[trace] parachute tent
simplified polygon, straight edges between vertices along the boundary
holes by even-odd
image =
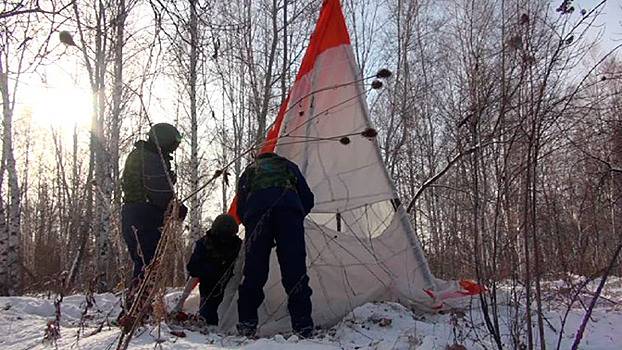
[[[315,207],[305,221],[308,273],[312,290],[313,316],[316,325],[329,326],[336,323],[357,306],[372,301],[394,301],[429,310],[437,300],[430,291],[447,282],[435,279],[431,273],[421,247],[383,164],[375,139],[371,127],[363,83],[353,53],[339,0],[325,0],[315,30],[288,98],[282,106],[264,144],[262,151],[273,151],[297,163],[315,195]],[[266,297],[259,311],[259,334],[268,334],[289,329],[290,325],[287,309],[287,297],[281,284],[281,276],[275,253],[271,255],[270,277],[264,289]],[[232,329],[237,321],[237,289],[241,276],[242,259],[238,259],[235,276],[229,283],[224,301],[219,309],[224,330]],[[235,212],[235,203],[230,211]]]

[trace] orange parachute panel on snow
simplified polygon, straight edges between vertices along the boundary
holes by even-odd
[[[477,295],[486,292],[486,287],[482,286],[471,280],[470,280],[463,279],[459,281],[460,288],[464,289],[463,294],[464,295]]]

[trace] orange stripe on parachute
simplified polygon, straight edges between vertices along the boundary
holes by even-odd
[[[313,69],[316,60],[319,55],[329,49],[341,45],[350,45],[350,39],[339,0],[326,0],[323,4],[317,24],[312,35],[300,68],[296,78],[296,82]]]
[[[303,58],[293,88],[303,79],[313,71],[318,57],[327,50],[342,45],[350,45],[350,39],[339,0],[324,0],[318,20]],[[436,309],[442,309],[446,300],[476,295],[486,292],[486,288],[470,280],[463,280],[453,283],[446,290],[424,290],[432,300],[432,307]],[[278,142],[284,120],[289,108],[291,87],[286,100],[282,103],[272,126],[267,132],[266,137],[260,149],[258,154],[274,151]],[[240,219],[237,213],[238,206],[237,197],[234,197],[228,211],[240,224]]]
[[[320,54],[329,49],[341,45],[350,45],[350,39],[339,0],[325,0],[321,10],[320,15],[298,72],[295,80],[298,81],[313,69],[317,58]],[[273,152],[278,141],[281,128],[287,109],[289,102],[289,92],[287,97],[280,107],[277,116],[273,125],[268,132],[265,140],[260,150],[259,154]],[[228,214],[234,217],[239,225],[241,222],[237,212],[237,196],[235,196],[229,208]]]

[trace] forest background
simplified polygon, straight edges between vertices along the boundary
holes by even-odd
[[[500,280],[527,287],[540,309],[540,281],[577,275],[601,275],[622,243],[622,64],[617,53],[622,45],[622,5],[614,1],[468,0],[449,1],[415,0],[343,0],[343,6],[361,76],[371,76],[383,67],[394,73],[382,90],[370,92],[367,97],[382,157],[419,236],[434,274],[441,278],[472,277],[493,290]],[[170,257],[169,285],[178,286],[184,282],[184,265],[193,241],[202,235],[214,216],[226,210],[235,190],[235,181],[250,158],[247,151],[260,143],[293,81],[322,1],[276,0],[188,1],[133,0],[4,0],[0,5],[0,89],[2,96],[2,157],[0,163],[0,295],[13,295],[61,288],[67,292],[91,288],[103,292],[123,286],[129,273],[129,260],[120,232],[120,170],[134,142],[144,137],[151,123],[167,121],[179,126],[185,138],[173,161],[179,178],[176,189],[190,210],[176,256]],[[226,174],[204,186],[219,170]],[[71,34],[70,40],[60,37],[61,30]],[[612,273],[622,274],[618,264]],[[496,305],[494,292],[489,303]]]

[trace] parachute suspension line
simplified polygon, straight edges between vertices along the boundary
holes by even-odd
[[[357,235],[353,235],[360,245],[366,250],[369,255],[373,257],[376,262],[384,271],[387,275],[391,276],[392,274],[391,269],[383,263],[385,262],[379,259],[371,244],[368,245],[363,239]],[[349,222],[344,220],[345,225],[350,232],[355,232],[354,228],[353,228]],[[359,218],[357,221],[361,220]]]
[[[330,251],[335,255],[336,253],[330,248],[330,244],[333,243],[345,253],[359,262],[356,266],[362,266],[382,285],[387,288],[389,287],[380,276],[377,275],[373,270],[369,268],[365,262],[360,260],[360,258],[346,247],[337,241],[337,236],[334,236],[327,233],[320,224],[309,218],[312,224],[326,237],[330,238],[323,249],[318,251],[317,256],[308,264],[307,271],[310,271],[318,262],[318,261],[322,256],[324,251],[328,249]],[[269,313],[266,307],[267,316],[260,324],[259,328],[272,320],[279,311],[285,304],[288,300],[283,300],[274,308],[274,312]],[[349,281],[347,274],[347,265],[342,265],[340,266],[343,271],[345,280],[353,296],[355,292]],[[377,261],[378,265],[382,267],[385,273],[391,275],[390,269],[381,261],[377,259],[373,252],[368,251]],[[349,293],[348,295],[350,310],[354,309],[355,305],[352,303]],[[325,294],[326,292],[326,287],[322,284],[321,284]],[[365,246],[362,241],[358,240],[361,245]]]
[[[289,103],[289,107],[284,112],[286,115],[292,109],[305,99],[318,93],[326,91],[333,90],[340,88],[345,87],[352,85],[371,79],[377,78],[377,74],[374,75],[355,80],[340,84],[338,84],[314,90],[301,97],[293,103]],[[272,123],[270,126],[274,125]]]
[[[397,212],[398,209],[402,204],[400,199],[396,197],[390,201],[395,212]]]
[[[365,219],[364,221],[367,225],[366,230],[367,228],[369,243],[372,251],[375,251],[374,245],[374,241],[372,235],[372,230],[370,226],[370,223],[368,210],[373,211],[373,209],[371,209],[369,205],[365,205],[364,214]]]
[[[260,150],[263,146],[263,142],[256,141],[254,145],[244,151],[230,161],[221,168],[216,170],[211,178],[205,183],[182,199],[180,203],[185,202],[208,186],[223,174],[227,174],[226,170],[232,166],[236,162],[253,151]],[[333,109],[341,106],[364,94],[368,91],[370,91],[374,88],[369,89],[355,96],[345,100],[327,108],[313,116],[306,121],[284,135],[280,135],[274,140],[269,141],[275,143],[282,138],[289,137],[296,138],[294,137],[305,138],[305,136],[290,136],[289,134],[312,121],[320,117],[328,115],[327,112]],[[358,132],[326,138],[318,138],[310,137],[304,140],[287,143],[281,143],[280,145],[318,141],[339,141],[343,143],[343,138],[348,136],[361,135],[365,136],[366,134],[371,132],[374,138],[376,135],[376,131],[370,127],[360,132]],[[356,84],[357,81],[351,82]],[[321,90],[325,90],[328,88],[320,89]]]
[[[426,289],[436,290],[436,284],[434,276],[432,274],[423,251],[421,244],[408,219],[408,215],[405,210],[403,205],[399,205],[396,214],[398,215],[403,228],[406,232],[406,235],[413,250],[414,256],[421,271],[426,285]]]
[[[304,150],[301,168],[302,173],[305,174],[307,173],[308,164],[309,160],[309,143],[304,143]],[[315,109],[315,93],[310,98],[309,109],[308,111],[309,115],[313,116]],[[310,123],[306,123],[305,136],[310,136]],[[311,89],[313,92],[316,88],[317,80],[313,76]],[[321,66],[321,62],[316,62],[317,66]],[[318,73],[319,69],[314,71],[314,75]],[[301,115],[305,113],[304,111],[299,111]],[[312,117],[307,120],[307,122],[312,118]],[[292,107],[296,105],[295,103]]]
[[[336,214],[336,227],[338,232],[341,232],[342,228],[342,222],[341,224],[342,218],[341,214],[342,213],[338,212]]]
[[[370,91],[375,88],[371,87],[369,89],[361,91],[358,94],[344,100],[334,105],[330,106],[323,110],[314,114],[310,117],[304,122],[297,126],[280,137],[288,137],[294,132],[301,128],[301,127],[306,126],[316,119],[320,117],[328,115],[328,112],[334,109],[342,106],[365,95]]]
[[[419,240],[410,223],[403,205],[398,205],[397,212],[402,227],[412,248],[413,254],[423,278],[425,284],[428,289],[436,290],[436,286],[435,279],[430,269]],[[364,107],[364,113],[362,113],[364,119],[369,128],[371,128],[371,122],[368,107],[364,100],[360,101],[360,105]],[[395,198],[398,198],[398,193],[395,186],[385,169],[384,174],[393,191]],[[351,71],[354,76],[358,75],[358,71],[353,60],[348,60]],[[375,147],[377,160],[380,164],[384,164],[383,160],[378,147]],[[362,92],[356,96],[362,97],[365,92]],[[356,86],[361,89],[360,85]],[[380,71],[377,75],[380,76]]]

